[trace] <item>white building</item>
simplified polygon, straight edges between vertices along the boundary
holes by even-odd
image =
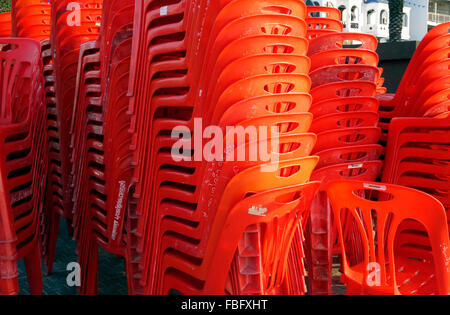
[[[428,12],[429,0],[404,0],[404,5],[411,8],[411,20],[412,22],[410,28],[411,40],[421,41],[428,31],[428,26],[427,28],[428,20]]]
[[[386,41],[389,37],[389,9],[387,0],[308,0],[307,4],[326,6],[337,8],[341,11],[342,16],[342,20],[344,27],[344,31],[351,32],[362,32],[372,34],[380,39],[380,41]],[[411,9],[406,0],[403,10],[403,20],[402,39],[405,40],[416,39],[411,37]],[[425,33],[426,31],[426,18],[425,20]]]

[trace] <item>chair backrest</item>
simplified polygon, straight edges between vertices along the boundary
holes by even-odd
[[[324,14],[326,18],[330,19],[341,20],[341,13],[338,9],[329,7],[317,6],[307,6],[307,17],[309,17],[318,16],[323,17]]]
[[[359,269],[350,265],[346,255],[345,243],[343,237],[352,225],[343,225],[342,216],[345,211],[354,218],[354,222],[360,233],[363,246],[363,262],[365,267],[372,263],[377,263],[380,269],[380,286],[394,293],[399,293],[397,287],[394,245],[398,226],[406,220],[414,220],[420,223],[425,227],[431,244],[436,278],[439,294],[450,294],[450,250],[448,232],[444,208],[436,199],[422,192],[402,186],[356,181],[343,180],[331,182],[327,185],[327,192],[333,207],[338,228],[342,249],[344,271],[346,275],[353,279],[361,279],[361,286],[371,286],[365,282],[369,275],[370,268]]]
[[[352,49],[356,50],[360,49],[365,50],[376,51],[378,43],[376,37],[372,35],[368,34],[358,33],[352,33],[346,32],[344,33],[332,33],[324,35],[312,41],[311,41],[308,53],[309,56],[325,51],[338,49],[343,47],[343,43],[346,41],[356,41],[361,43],[359,47],[355,47]]]

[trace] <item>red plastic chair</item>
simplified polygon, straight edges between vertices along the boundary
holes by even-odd
[[[353,128],[345,128],[334,130],[326,131],[318,134],[318,138],[317,143],[313,151],[313,153],[319,152],[328,149],[339,147],[343,147],[353,145],[375,144],[379,141],[381,134],[381,130],[376,127],[371,127]]]
[[[338,32],[342,32],[342,24],[340,20],[332,19],[333,18],[313,17],[307,17],[305,20],[308,26],[308,31],[315,30],[329,30]]]
[[[391,123],[388,138],[388,144],[386,152],[386,161],[382,179],[389,183],[402,185],[424,191],[439,200],[444,206],[449,215],[450,201],[448,178],[448,165],[450,161],[450,153],[448,145],[448,141],[450,128],[449,117],[441,119],[429,118],[394,118]],[[423,228],[405,226],[404,230],[415,231],[414,234],[423,233]]]
[[[450,251],[445,212],[442,206],[437,200],[422,192],[404,187],[370,182],[344,181],[338,181],[328,184],[327,189],[338,226],[342,249],[344,281],[347,285],[347,294],[450,294],[450,270],[446,266]],[[426,257],[422,255],[414,255],[409,251],[404,251],[401,246],[394,246],[399,226],[404,220],[413,220],[422,224],[427,232],[431,247],[431,254]],[[355,264],[351,264],[347,257],[347,250],[343,236],[352,225],[342,219],[344,212],[349,215],[357,228],[363,245],[362,251],[363,259]]]
[[[349,97],[345,97],[325,99],[321,101],[315,102],[311,107],[310,111],[316,119],[325,115],[339,113],[346,113],[357,112],[361,111],[378,113],[379,101],[373,97],[367,96],[351,96]]]
[[[378,68],[373,66],[364,65],[358,64],[347,64],[343,65],[328,65],[322,68],[319,68],[309,73],[313,84],[312,88],[329,83],[344,81],[351,81],[356,80],[365,81],[369,81],[378,82],[380,74]]]
[[[313,56],[316,54],[326,51],[336,51],[340,50],[349,51],[353,51],[355,52],[359,50],[364,51],[376,51],[377,45],[377,39],[373,35],[361,33],[354,33],[347,32],[343,33],[334,33],[322,36],[310,42],[308,53],[309,56]],[[361,43],[358,47],[343,49],[343,41],[357,41]]]
[[[315,88],[311,90],[311,94],[313,98],[314,103],[339,97],[345,98],[350,97],[360,97],[362,96],[367,97],[367,96],[371,97],[375,96],[376,92],[376,85],[374,82],[366,81],[341,81],[322,85]]]
[[[307,6],[307,16],[306,21],[308,25],[308,30],[306,36],[309,41],[326,34],[331,34],[343,31],[343,26],[341,20],[341,12],[335,8],[315,6]],[[312,23],[308,23],[309,22],[314,22]]]
[[[337,20],[341,20],[341,11],[335,8],[322,6],[307,6],[307,16],[315,16],[319,15],[319,17],[323,17]]]
[[[59,153],[60,139],[56,107],[55,91],[54,87],[55,79],[53,68],[50,38],[41,42],[41,57],[43,61],[44,68],[45,88],[45,100],[47,111],[47,130],[48,152],[48,165],[46,189],[44,202],[45,206],[40,217],[40,230],[41,236],[40,243],[41,255],[47,268],[45,273],[50,274],[52,270],[54,255],[59,227],[59,219],[63,214],[62,198],[63,194],[61,187],[61,158]]]
[[[320,158],[319,162],[316,169],[318,170],[324,167],[335,165],[335,164],[352,163],[356,164],[363,161],[374,161],[379,160],[383,152],[383,146],[376,144],[368,144],[370,145],[352,146],[334,148],[318,152],[316,153]]]
[[[369,112],[357,111],[359,112],[342,113],[332,114],[323,116],[314,120],[314,122],[312,123],[310,131],[318,134],[326,131],[343,128],[377,127],[379,117],[377,113]]]
[[[0,283],[0,294],[17,294],[19,290],[17,278],[17,261],[24,258],[31,294],[42,294],[42,279],[38,239],[39,235],[39,212],[43,205],[44,186],[47,163],[47,156],[44,150],[46,145],[44,136],[45,112],[43,93],[42,64],[40,58],[40,47],[37,42],[25,39],[1,39],[2,48],[3,70],[8,74],[8,78],[4,78],[3,91],[4,96],[0,110],[0,126],[2,161],[0,166],[2,193],[0,200],[2,204],[0,215],[1,234]]]
[[[340,165],[338,159],[334,160],[334,164],[316,169],[312,175],[312,180],[316,180],[321,182],[321,186],[311,206],[311,216],[306,229],[306,242],[308,250],[307,263],[310,279],[309,286],[312,294],[331,294],[332,290],[332,273],[333,255],[339,254],[340,245],[337,236],[334,219],[332,213],[328,197],[325,191],[326,184],[333,180],[346,179],[375,181],[381,170],[382,162],[376,160],[378,156],[373,159],[370,158],[374,151],[370,149],[364,152],[361,146],[357,151],[366,153],[365,157],[361,158],[357,161],[352,161],[353,157],[348,153],[343,156],[347,158]],[[339,148],[335,148],[334,152],[344,153],[346,151]],[[348,256],[358,256],[353,251]]]

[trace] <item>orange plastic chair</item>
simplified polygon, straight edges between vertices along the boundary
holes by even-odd
[[[314,88],[310,92],[314,100],[313,107],[314,103],[339,97],[347,98],[348,97],[362,96],[367,97],[367,96],[371,97],[375,96],[376,92],[376,85],[374,82],[366,81],[343,81],[339,82],[335,82],[322,85]]]
[[[442,206],[437,200],[423,192],[400,186],[366,182],[342,180],[329,183],[327,187],[327,192],[333,208],[342,246],[343,280],[347,286],[347,294],[450,294],[450,270],[448,264],[448,257],[450,257],[450,247],[445,213]],[[431,256],[412,255],[410,251],[403,252],[401,247],[395,246],[395,242],[399,225],[406,220],[413,220],[422,224],[427,232],[431,247]],[[350,263],[347,256],[348,248],[343,236],[354,226],[358,229],[363,246],[362,251],[363,259],[354,264]],[[348,221],[342,220],[344,213],[354,220]]]
[[[377,113],[369,112],[357,111],[359,112],[348,112],[326,115],[318,118],[313,121],[310,131],[318,134],[327,131],[336,129],[345,128],[376,127],[378,123],[379,118]]]
[[[335,33],[343,31],[343,26],[341,20],[341,12],[335,8],[315,6],[307,6],[307,15],[306,20],[308,27],[306,38],[310,41],[323,35]]]
[[[357,112],[361,111],[368,112],[378,113],[379,102],[376,98],[368,96],[352,96],[350,97],[346,97],[325,99],[321,101],[314,102],[311,107],[310,112],[317,118],[330,114],[349,112]]]
[[[318,138],[317,143],[312,153],[320,152],[321,151],[338,147],[343,147],[351,145],[356,145],[375,144],[379,141],[381,134],[380,128],[374,127],[364,127],[360,128],[343,128],[332,130],[325,131],[318,134]]]
[[[308,31],[323,30],[329,30],[338,32],[342,32],[342,22],[338,20],[329,18],[315,17],[307,17],[305,20],[308,26]]]
[[[355,49],[341,48],[343,49],[338,49],[322,51],[311,55],[311,69],[312,71],[322,67],[331,65],[350,64],[360,64],[372,66],[377,66],[378,64],[379,58],[377,53],[371,50],[363,49]]]
[[[331,166],[336,164],[353,163],[357,163],[365,161],[374,161],[379,160],[383,152],[383,146],[376,144],[369,144],[367,145],[356,145],[343,147],[339,147],[317,152],[317,154],[320,158],[319,162],[316,168],[316,171],[324,167]]]
[[[359,33],[344,32],[342,33],[333,33],[322,36],[310,42],[310,44],[308,52],[308,56],[313,56],[319,53],[326,51],[330,51],[337,52],[341,50],[350,52],[353,51],[355,52],[359,50],[364,51],[370,51],[375,52],[377,47],[377,40],[375,36],[369,34]],[[352,41],[354,40],[362,43],[361,45],[355,48],[343,48],[343,41]]]
[[[322,6],[307,6],[307,17],[321,17],[333,19],[341,21],[341,11],[335,8]]]

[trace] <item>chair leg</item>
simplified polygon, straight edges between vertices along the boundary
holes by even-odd
[[[42,276],[41,259],[40,252],[38,242],[37,242],[33,249],[28,255],[24,257],[25,266],[30,290],[30,294],[35,295],[42,295],[43,291],[43,283]]]
[[[98,295],[98,247],[95,241],[91,239],[89,239],[85,250],[88,251],[82,256],[87,255],[88,259],[88,263],[81,265],[81,280],[82,278],[80,292],[83,295]]]
[[[48,238],[48,244],[46,262],[47,269],[46,270],[46,274],[49,275],[52,271],[54,260],[57,242],[60,222],[60,215],[55,212],[51,214],[51,219],[49,222],[50,226]]]
[[[66,219],[65,222],[66,220],[67,231],[69,236],[73,236],[74,234],[74,228],[72,224],[73,224],[72,220],[70,220]]]
[[[19,288],[17,276],[16,278],[8,279],[0,279],[0,295],[17,295],[19,292]]]

